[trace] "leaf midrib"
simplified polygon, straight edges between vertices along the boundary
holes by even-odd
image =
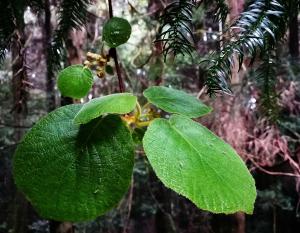
[[[190,145],[192,149],[196,152],[200,159],[202,164],[203,164],[203,162],[207,164],[207,166],[209,166],[215,173],[220,180],[220,181],[224,181],[223,177],[214,169],[216,168],[211,167],[211,165],[201,158],[204,157],[201,154],[197,149],[198,148],[195,148],[193,144],[191,144],[179,130],[173,126],[172,126],[170,122],[168,122],[168,123],[173,130],[179,135],[180,135],[185,142],[189,145]],[[226,185],[228,185],[226,186],[234,192],[232,193],[236,193],[234,189],[229,185],[225,182],[224,183]],[[237,203],[235,203],[235,205],[238,204],[238,207],[241,208],[241,206]],[[241,197],[239,193],[236,194],[239,195]]]
[[[102,116],[94,126],[91,131],[88,135],[86,141],[85,139],[84,144],[85,146],[88,142],[90,138],[93,134],[94,132],[98,127],[103,120],[105,118],[103,117]]]

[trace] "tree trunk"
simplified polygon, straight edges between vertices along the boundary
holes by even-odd
[[[24,47],[25,42],[24,29],[20,28],[15,31],[15,35],[14,35],[11,48],[12,54],[12,84],[13,102],[13,106],[12,113],[13,111],[14,120],[16,125],[23,125],[19,123],[21,123],[27,114],[27,105],[26,103],[28,94],[26,90],[26,78],[27,80],[26,74],[25,61],[24,54],[25,56]],[[16,141],[20,140],[23,134],[23,130],[20,128],[16,128],[14,136]]]
[[[16,125],[23,125],[24,120],[27,114],[27,100],[26,81],[27,77],[26,73],[25,58],[24,44],[26,39],[24,33],[24,21],[19,21],[13,37],[11,48],[12,56],[12,82],[13,104],[13,110],[12,108],[14,123]],[[17,191],[15,194],[15,197],[12,223],[13,233],[23,233],[28,232],[27,224],[29,224],[28,217],[29,204],[21,193]],[[14,138],[16,142],[20,141],[24,133],[24,129],[20,128],[14,128]]]
[[[245,1],[243,0],[228,0],[229,7],[230,11],[229,20],[230,20],[229,24],[231,25],[239,16],[242,12],[244,8]],[[235,225],[233,231],[235,233],[245,233],[245,214],[240,212],[235,214],[234,213],[233,217],[235,221]],[[240,83],[240,78],[241,74],[239,72],[240,67],[239,66],[238,58],[234,55],[234,64],[232,68],[232,84],[236,84]]]
[[[55,92],[54,88],[55,84],[54,73],[50,65],[49,50],[50,50],[52,35],[51,15],[50,4],[50,0],[45,0],[44,6],[45,16],[44,22],[45,34],[44,44],[45,43],[44,49],[45,47],[45,57],[47,66],[46,75],[46,85],[47,107],[48,113],[56,108],[55,97]]]
[[[234,21],[238,18],[241,12],[243,11],[244,7],[244,0],[228,0],[229,10],[230,8],[229,21],[229,25],[232,25]],[[231,80],[232,84],[237,84],[240,82],[239,65],[238,59],[235,55],[233,58],[234,62],[234,64],[232,68],[232,78]]]
[[[243,11],[244,7],[244,0],[228,0],[229,10],[230,8],[230,13],[229,18],[230,16],[230,22],[232,22],[236,20],[239,16],[242,11]]]
[[[84,28],[81,29],[83,30],[72,30],[69,34],[68,38],[66,41],[66,45],[68,57],[68,65],[82,64],[83,60],[83,48],[86,36],[86,33]]]

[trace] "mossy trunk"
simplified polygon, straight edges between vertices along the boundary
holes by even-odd
[[[27,76],[26,71],[25,50],[24,46],[26,41],[26,38],[24,32],[24,23],[21,16],[17,22],[17,27],[14,33],[11,46],[12,60],[12,86],[13,100],[12,113],[14,121],[14,125],[23,125],[25,119],[27,115],[27,95],[26,84]],[[28,214],[30,205],[26,200],[23,194],[18,191],[16,191],[14,198],[14,203],[12,212],[13,214],[12,218],[10,221],[12,225],[12,233],[24,233],[28,232],[29,216]],[[17,143],[21,140],[24,133],[24,128],[16,127],[14,130],[14,139]]]

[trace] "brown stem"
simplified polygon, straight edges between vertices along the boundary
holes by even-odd
[[[118,58],[116,48],[111,48],[109,51],[109,56],[113,58],[115,63],[116,70],[119,84],[119,89],[121,93],[125,92],[125,88],[124,81],[122,77],[122,75],[120,67],[118,60]],[[113,13],[112,0],[108,0],[109,10],[109,17],[111,18],[113,17]]]
[[[47,108],[48,112],[52,111],[56,108],[55,89],[54,91],[55,85],[54,73],[53,71],[50,59],[51,59],[50,54],[52,33],[51,14],[51,5],[50,0],[45,0],[44,7],[45,16],[44,20],[45,36],[44,40],[45,52],[46,62],[47,66],[46,73],[46,84]]]
[[[112,2],[111,0],[108,0],[109,8],[109,17],[112,18],[113,17],[113,13]]]
[[[111,48],[109,51],[109,56],[113,58],[115,63],[116,70],[119,84],[119,89],[122,94],[125,90],[125,87],[121,72],[120,66],[118,62],[118,60],[116,48]]]

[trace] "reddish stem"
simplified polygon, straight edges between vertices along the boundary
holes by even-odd
[[[119,89],[121,93],[125,92],[125,88],[124,81],[122,77],[122,75],[120,67],[118,60],[118,58],[116,48],[111,48],[109,51],[109,56],[113,58],[115,63],[116,70],[119,84]],[[113,12],[112,1],[110,0],[108,0],[109,10],[109,17],[112,18],[113,16]]]

